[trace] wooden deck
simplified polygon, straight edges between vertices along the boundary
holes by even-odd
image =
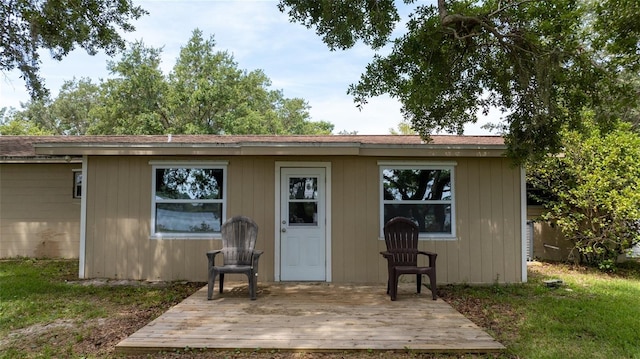
[[[221,295],[216,293],[213,300],[206,301],[206,286],[118,344],[115,350],[119,353],[147,353],[185,348],[218,350],[223,349],[312,351],[373,350],[412,350],[418,352],[490,352],[504,350],[504,346],[440,299],[432,301],[427,287],[420,296],[415,294],[415,284],[403,284],[399,289],[398,300],[391,303],[383,285],[341,285],[325,283],[259,283],[257,301],[249,301],[246,283],[225,283],[225,292]]]

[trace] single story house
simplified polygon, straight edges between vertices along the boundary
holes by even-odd
[[[257,247],[265,252],[260,260],[259,281],[314,281],[364,283],[385,283],[387,279],[386,263],[378,252],[385,250],[381,227],[393,216],[409,216],[420,225],[421,249],[437,252],[438,283],[512,283],[526,281],[526,208],[524,171],[506,158],[503,138],[494,136],[435,136],[428,144],[416,136],[255,136],[169,135],[165,136],[60,136],[46,137],[0,136],[0,257],[33,256],[79,257],[79,277],[154,280],[207,280],[205,251],[221,247],[219,227],[226,218],[241,214],[251,217],[260,225]]]

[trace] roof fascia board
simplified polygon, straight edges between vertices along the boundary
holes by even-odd
[[[395,144],[328,143],[314,142],[246,142],[226,144],[196,143],[179,143],[130,144],[122,143],[117,144],[93,143],[38,143],[34,145],[36,154],[41,155],[164,155],[279,155],[340,155],[363,156],[409,156],[413,157],[438,156],[453,157],[457,156],[474,157],[505,157],[506,145],[461,145],[409,144],[405,145]]]
[[[67,159],[63,157],[48,158],[44,157],[8,157],[6,158],[0,158],[0,164],[82,164],[82,158],[75,158]]]
[[[360,154],[361,156],[382,157],[386,156],[393,157],[399,157],[403,156],[408,157],[505,157],[506,155],[504,149],[477,149],[433,148],[394,149],[390,148],[382,149],[369,148],[361,150]]]

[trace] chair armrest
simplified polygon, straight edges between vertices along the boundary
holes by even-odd
[[[391,253],[387,251],[381,251],[380,253],[384,258],[388,259],[392,257],[392,253]]]
[[[426,251],[418,251],[418,254],[420,254],[428,256],[429,263],[429,267],[435,267],[435,265],[437,257],[437,253]]]
[[[214,266],[215,260],[216,255],[222,252],[222,250],[214,250],[206,252],[206,255],[208,259],[208,269],[210,269]]]
[[[258,265],[259,257],[265,252],[261,250],[254,250],[252,256],[252,267],[254,272],[257,277],[258,274]]]

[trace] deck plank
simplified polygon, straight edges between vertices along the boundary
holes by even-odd
[[[216,293],[212,301],[206,300],[206,286],[118,344],[115,349],[119,353],[145,353],[186,348],[199,349],[235,349],[253,350],[257,348],[299,351],[381,350],[412,350],[418,352],[491,352],[505,350],[504,346],[440,299],[432,302],[428,289],[418,296],[413,285],[404,285],[399,290],[398,300],[392,303],[380,285],[343,285],[324,283],[260,283],[257,301],[249,301],[245,285],[241,283],[228,283],[222,295]]]

